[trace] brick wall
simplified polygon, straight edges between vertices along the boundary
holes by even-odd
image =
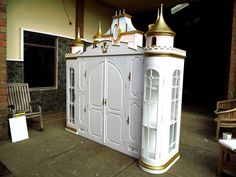
[[[230,99],[235,98],[236,94],[236,2],[235,0],[233,6],[233,10],[232,33],[231,50],[230,63],[229,78],[228,91],[228,99]]]
[[[6,15],[6,4],[7,4],[6,0],[0,0],[0,141],[8,138],[8,131],[7,112],[7,75],[6,56],[6,42],[7,38],[6,29],[7,22]]]

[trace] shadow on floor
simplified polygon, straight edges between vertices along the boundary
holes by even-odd
[[[7,176],[11,174],[10,170],[0,161],[0,177],[4,177]]]

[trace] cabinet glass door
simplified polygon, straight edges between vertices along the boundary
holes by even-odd
[[[145,74],[144,93],[144,99],[143,112],[144,110],[143,117],[143,139],[142,143],[143,155],[147,158],[155,159],[156,150],[157,132],[157,126],[158,110],[158,106],[159,86],[159,74],[156,70],[150,69],[148,70],[147,70]]]
[[[75,124],[75,73],[74,68],[70,67],[69,72],[69,121],[71,124]]]
[[[179,94],[180,88],[180,72],[181,71],[178,70],[174,71],[172,81],[172,89],[171,106],[171,115],[170,119],[169,136],[169,153],[171,153],[176,147],[177,134],[177,130],[178,118],[179,104],[180,100],[179,96],[181,95]]]

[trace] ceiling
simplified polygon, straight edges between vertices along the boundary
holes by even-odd
[[[134,14],[138,13],[155,9],[159,8],[161,3],[162,3],[164,7],[173,7],[178,4],[193,1],[197,1],[195,0],[96,0],[99,2],[104,5],[117,10],[125,9],[129,14]]]

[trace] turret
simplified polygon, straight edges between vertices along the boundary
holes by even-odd
[[[149,30],[145,33],[146,41],[146,47],[148,48],[152,47],[159,46],[173,47],[174,41],[175,32],[167,25],[163,17],[163,5],[161,5],[160,14],[158,10],[157,17],[155,24],[153,24],[149,25]]]

